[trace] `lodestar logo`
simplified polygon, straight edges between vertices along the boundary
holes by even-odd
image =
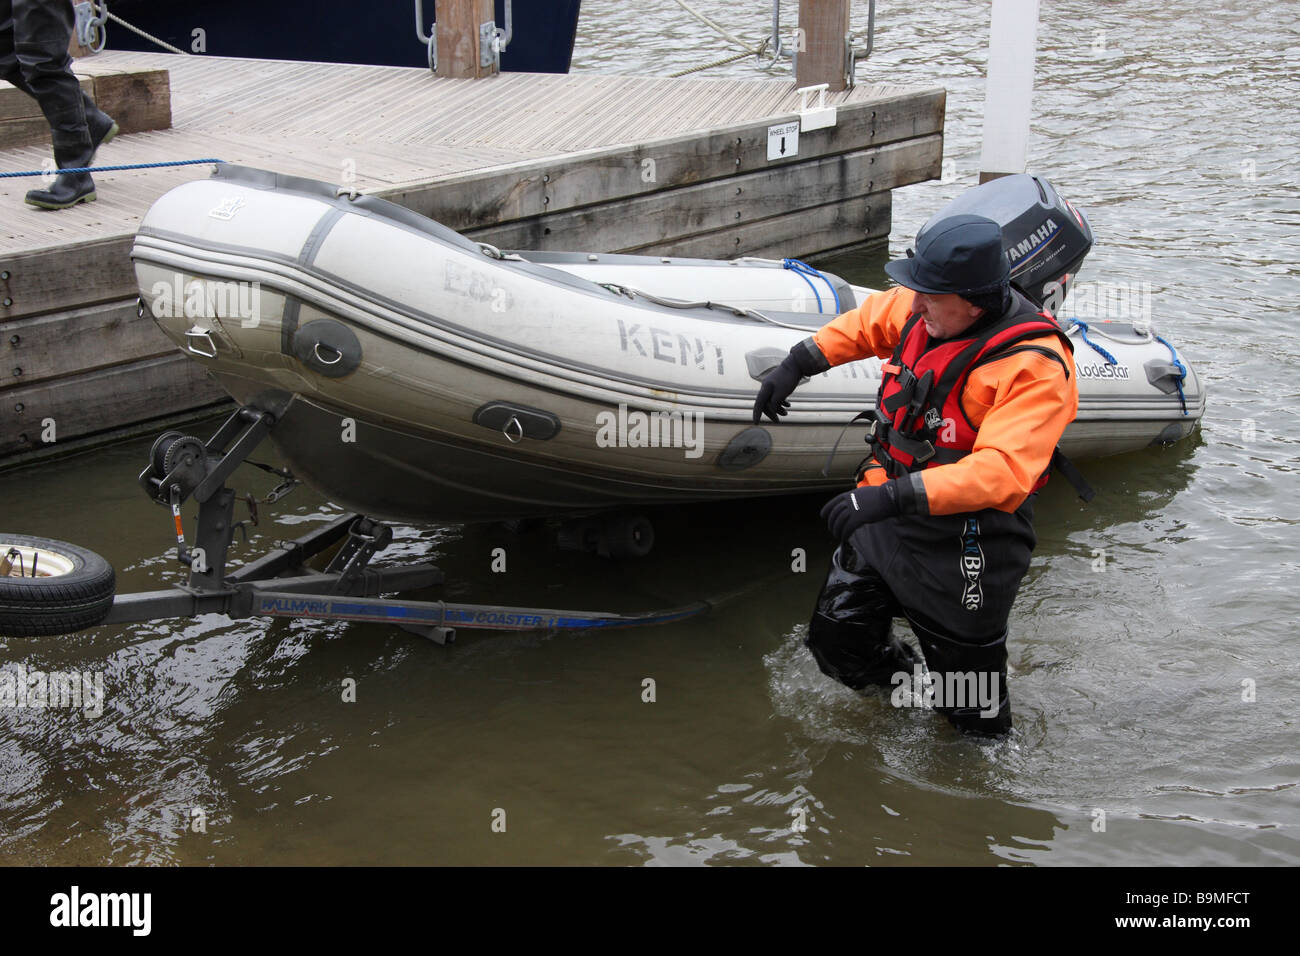
[[[81,893],[78,886],[73,885],[68,893],[56,893],[51,898],[50,925],[56,927],[131,927],[134,936],[148,936],[151,930],[151,893]]]
[[[218,205],[209,211],[208,215],[212,218],[224,221],[230,221],[239,210],[245,206],[245,200],[241,197],[226,197]]]

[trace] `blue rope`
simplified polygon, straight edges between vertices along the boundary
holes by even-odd
[[[1119,364],[1113,355],[1103,347],[1089,339],[1087,333],[1088,327],[1087,323],[1073,317],[1072,321],[1081,331],[1084,342],[1090,346],[1107,360],[1107,364],[1114,365]]]
[[[786,257],[782,260],[784,269],[789,269],[802,277],[812,290],[818,305],[819,313],[823,312],[821,299],[810,277],[817,277],[826,283],[833,296],[837,315],[842,311],[837,291],[834,285],[824,274],[800,260]]]
[[[1175,349],[1169,342],[1159,335],[1153,332],[1153,336],[1157,341],[1166,346],[1170,353],[1172,361],[1179,371],[1177,382],[1177,390],[1184,416],[1188,414],[1186,406],[1186,402],[1183,387],[1187,372],[1186,366],[1181,361],[1178,357]]]
[[[8,172],[0,172],[0,179],[21,177],[55,175],[66,173],[72,174],[158,168],[165,167],[220,163],[225,161],[212,158],[179,161],[88,167],[81,167],[61,169]]]

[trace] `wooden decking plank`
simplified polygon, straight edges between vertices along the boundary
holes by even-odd
[[[173,129],[122,137],[101,151],[100,165],[198,157],[215,152],[225,160],[341,182],[345,163],[355,164],[357,189],[401,196],[444,179],[527,161],[563,169],[605,147],[611,154],[600,162],[638,170],[645,142],[676,137],[707,139],[712,129],[789,115],[799,103],[789,81],[591,75],[563,76],[507,74],[490,81],[439,80],[422,70],[112,52],[84,63],[88,74],[165,67],[172,73]],[[177,184],[210,175],[208,166],[97,174],[99,202],[55,215],[24,206],[21,195],[40,180],[0,180],[0,200],[7,210],[0,231],[0,255],[131,234],[152,201]],[[828,102],[847,105],[879,99],[885,138],[938,132],[943,112],[925,117],[927,98],[880,83],[828,97]],[[40,168],[48,153],[41,147],[0,151],[0,169]],[[548,211],[613,198],[605,195],[569,195],[552,183]],[[674,184],[661,178],[656,182],[633,186],[637,194]],[[733,169],[696,173],[704,177],[738,171]],[[537,215],[541,208],[516,210],[522,215]],[[712,147],[726,146],[714,136]]]
[[[942,139],[938,135],[812,160],[800,166],[791,176],[776,179],[762,171],[545,216],[507,222],[469,232],[472,237],[507,249],[586,250],[597,252],[622,252],[661,242],[685,242],[693,237],[769,218],[773,209],[804,209],[855,199],[914,181],[919,170],[938,175],[942,152]]]
[[[5,391],[5,402],[12,407],[21,406],[22,411],[0,417],[0,457],[37,449],[66,440],[110,430],[126,422],[143,421],[222,400],[224,393],[204,368],[180,352],[103,369],[80,376]],[[43,440],[53,422],[54,443]]]
[[[0,351],[3,356],[3,373],[0,377],[0,395],[16,387],[87,372],[114,365],[175,352],[175,346],[151,319],[137,315],[136,298],[132,297],[120,301],[29,318],[4,322]]]
[[[816,248],[831,249],[886,239],[890,228],[891,197],[885,192],[789,213],[688,239],[650,244],[631,251],[646,255],[671,255],[679,257],[716,256],[720,246],[725,246],[730,256],[752,256],[778,258],[789,254],[789,250],[801,242],[814,243]]]

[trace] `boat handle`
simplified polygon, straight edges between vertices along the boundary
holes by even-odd
[[[504,425],[502,431],[506,438],[512,443],[518,443],[524,435],[524,429],[517,416],[512,416]],[[514,430],[512,435],[512,425]]]
[[[185,333],[187,350],[194,354],[207,358],[216,358],[216,346],[211,334],[211,330],[201,328],[196,326]],[[204,351],[193,343],[196,339],[201,341],[205,339],[210,351]]]
[[[343,357],[342,352],[327,345],[325,347],[336,353],[334,360],[328,360],[322,356],[320,349],[323,343],[317,342],[314,347],[314,354],[318,361],[327,366],[334,365],[341,361]]]

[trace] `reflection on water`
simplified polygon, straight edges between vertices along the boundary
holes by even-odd
[[[1099,239],[1082,279],[1151,285],[1153,320],[1205,377],[1211,401],[1202,430],[1180,446],[1084,464],[1100,496],[1085,507],[1058,481],[1037,502],[1038,549],[1013,616],[1010,648],[1016,735],[999,744],[962,739],[938,716],[853,693],[823,678],[800,644],[830,548],[813,499],[674,511],[662,516],[657,551],[637,565],[554,551],[545,529],[514,537],[501,528],[401,529],[387,560],[430,558],[448,570],[447,597],[486,603],[633,610],[669,606],[752,585],[743,598],[676,626],[598,634],[470,635],[442,648],[395,629],[365,625],[202,618],[94,630],[65,638],[0,641],[0,667],[102,672],[107,698],[101,717],[63,709],[0,709],[0,863],[526,863],[704,864],[1273,863],[1297,861],[1295,707],[1300,681],[1292,647],[1300,493],[1297,192],[1290,146],[1277,130],[1294,128],[1296,30],[1260,1],[1219,5],[1074,2],[1044,4],[1030,163],[1089,213]],[[145,500],[134,483],[148,440],[0,478],[5,527],[82,543],[110,558],[123,590],[157,589],[180,580],[168,512]],[[861,79],[948,87],[947,179],[896,192],[894,255],[933,210],[976,181],[986,26],[963,1],[940,0],[917,8],[882,5],[877,48]],[[668,0],[633,5],[587,0],[574,68],[667,73],[722,56],[713,36]],[[234,552],[239,561],[338,512],[300,488]],[[695,5],[747,38],[767,30],[768,13],[711,0]],[[833,262],[852,281],[880,285],[881,252]],[[489,570],[494,547],[508,548],[509,574]],[[789,573],[793,548],[807,550],[808,572]],[[274,481],[251,471],[242,484],[264,494]],[[744,61],[708,75],[762,75]]]

